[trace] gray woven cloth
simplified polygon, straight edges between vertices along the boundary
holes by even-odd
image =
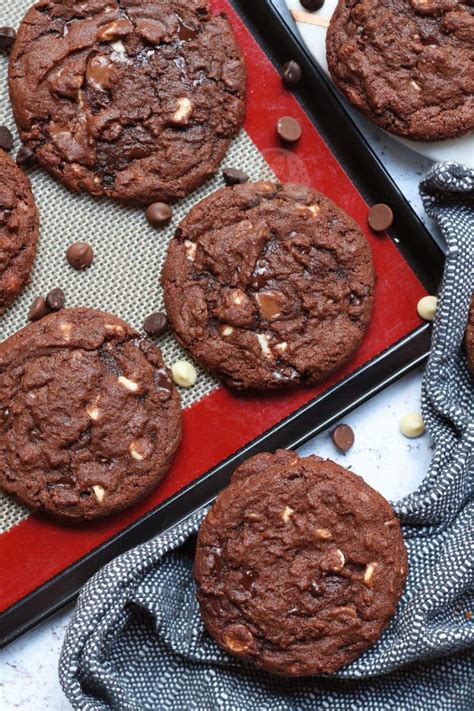
[[[436,165],[420,186],[426,210],[439,224],[448,245],[447,261],[433,334],[433,347],[423,386],[423,415],[435,443],[431,468],[419,490],[394,505],[402,521],[410,561],[408,582],[393,622],[376,645],[333,677],[290,681],[265,675],[225,655],[205,633],[199,616],[191,572],[194,536],[206,511],[198,512],[168,532],[119,557],[102,570],[85,586],[66,636],[60,662],[60,679],[67,697],[76,709],[235,711],[309,709],[336,709],[405,710],[430,709],[465,711],[474,707],[474,620],[465,613],[474,612],[474,386],[469,376],[462,345],[470,298],[474,288],[474,173],[454,163]]]

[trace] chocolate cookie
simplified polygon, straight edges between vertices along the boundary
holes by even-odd
[[[311,189],[295,185],[279,186],[268,181],[223,188],[195,206],[179,227],[170,245],[162,276],[167,311],[178,340],[204,367],[221,375],[230,387],[268,389],[300,383],[312,384],[328,375],[348,360],[360,344],[371,316],[374,288],[374,272],[368,242],[356,223],[324,196]]]
[[[468,322],[466,330],[465,343],[466,352],[468,363],[469,369],[474,377],[474,294],[471,301],[468,319]]]
[[[246,75],[242,56],[226,17],[211,15],[207,0],[150,0],[142,3],[135,0],[40,0],[27,14],[20,28],[10,61],[10,92],[16,120],[23,142],[33,150],[44,167],[74,191],[87,191],[95,195],[106,195],[125,202],[147,205],[156,201],[170,201],[183,197],[206,181],[216,170],[231,140],[238,132],[244,120]]]
[[[194,569],[201,612],[207,630],[225,650],[269,672],[290,676],[301,676],[333,673],[355,659],[379,638],[393,615],[405,583],[407,571],[407,557],[399,523],[387,501],[360,478],[331,461],[312,456],[302,459],[294,452],[278,451],[274,454],[258,454],[237,469],[228,488],[221,493],[206,518],[199,533]]]
[[[391,133],[419,140],[434,141],[463,135],[474,129],[474,9],[469,1],[447,0],[340,0],[331,21],[327,36],[327,61],[333,79],[346,97],[372,121]]]
[[[38,213],[28,178],[8,155],[0,149],[0,316],[12,304],[23,288],[28,282],[36,251],[39,229]]]
[[[0,486],[30,507],[44,510],[66,519],[94,519],[127,507],[148,493],[163,477],[179,444],[181,432],[180,399],[158,349],[115,316],[86,308],[59,311],[25,327],[0,345]]]

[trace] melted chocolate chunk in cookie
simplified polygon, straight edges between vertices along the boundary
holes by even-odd
[[[164,476],[180,441],[181,427],[180,400],[159,350],[115,316],[83,308],[58,311],[27,326],[0,345],[0,412],[4,413],[0,441],[0,486],[31,508],[42,509],[62,518],[75,520],[94,519],[127,507],[148,493]]]
[[[340,0],[331,21],[327,37],[327,58],[330,71],[335,82],[351,102],[374,122],[392,133],[420,140],[438,140],[462,135],[474,130],[474,8],[471,3],[454,0]]]
[[[274,454],[258,454],[237,469],[228,488],[221,493],[203,523],[199,534],[194,569],[203,621],[212,637],[230,653],[251,662],[269,672],[291,676],[333,673],[356,658],[378,639],[394,614],[407,575],[407,557],[399,523],[387,501],[357,476],[334,463],[313,456],[301,459],[293,452],[279,451]]]
[[[38,214],[28,178],[8,155],[0,150],[0,316],[12,304],[23,288],[28,282],[36,251],[39,229],[39,221]]]
[[[20,28],[10,62],[10,92],[16,120],[23,142],[33,150],[44,167],[74,191],[86,190],[94,195],[106,195],[122,201],[147,205],[157,201],[166,202],[182,198],[204,182],[217,170],[230,142],[242,126],[245,110],[245,69],[241,53],[228,22],[222,15],[211,15],[206,0],[151,0],[145,3],[129,0],[88,0],[83,1],[42,0],[29,11]]]
[[[324,196],[306,187],[263,182],[223,188],[196,205],[180,225],[170,245],[162,276],[167,311],[178,340],[204,367],[221,375],[227,384],[236,388],[272,389],[299,383],[314,384],[346,362],[360,345],[371,315],[374,290],[374,272],[368,242],[356,223]]]

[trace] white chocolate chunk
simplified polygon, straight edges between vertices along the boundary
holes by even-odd
[[[105,496],[105,491],[103,487],[99,485],[94,485],[93,484],[92,489],[96,498],[99,503],[103,503],[102,502]]]
[[[86,411],[88,415],[92,420],[96,421],[100,419],[101,413],[99,409],[94,405],[91,405],[86,408]]]
[[[320,211],[320,207],[317,205],[311,205],[306,208],[314,215],[312,216],[316,216]]]
[[[437,307],[437,298],[434,296],[425,296],[418,301],[417,307],[417,311],[420,317],[428,321],[433,321],[436,313]]]
[[[126,388],[127,389],[132,392],[136,392],[139,388],[139,385],[135,382],[129,379],[124,376],[119,376],[118,379],[119,384]]]
[[[294,511],[291,507],[287,506],[286,506],[283,512],[282,517],[283,520],[286,524],[289,521],[294,512]]]
[[[132,443],[129,448],[130,453],[133,458],[138,461],[142,461],[144,459],[144,455],[139,451],[136,444]]]
[[[115,333],[119,335],[123,335],[125,333],[125,329],[121,326],[117,324],[114,324],[106,323],[104,327],[106,331],[111,333]]]
[[[231,336],[234,331],[233,327],[232,327],[228,325],[224,325],[220,327],[219,332],[221,336],[226,337]]]
[[[171,369],[174,382],[181,387],[191,387],[197,382],[197,372],[192,363],[184,360],[180,360],[173,364]]]
[[[173,115],[172,120],[173,123],[179,125],[186,125],[189,121],[192,111],[192,104],[190,100],[186,97],[182,97],[177,99],[177,104],[178,108]]]
[[[70,340],[73,327],[71,323],[67,322],[61,322],[59,325],[60,330],[65,340],[68,341]]]
[[[364,574],[364,584],[368,587],[372,587],[373,583],[373,577],[375,569],[377,565],[376,563],[370,563],[366,566]]]
[[[412,80],[411,82],[410,80],[410,84],[417,92],[421,92],[422,90],[419,84],[416,82]]]
[[[277,352],[281,354],[287,350],[288,346],[287,342],[283,342],[276,344],[275,347],[274,347]]]
[[[243,303],[245,296],[241,291],[237,290],[232,293],[232,297],[231,297],[234,304],[239,306]]]
[[[417,438],[424,434],[425,430],[425,425],[420,413],[406,413],[401,419],[399,425],[400,430],[403,435],[409,438]]]
[[[184,244],[186,249],[186,256],[188,260],[193,261],[194,261],[196,254],[197,248],[197,244],[188,240],[185,240]]]
[[[345,564],[346,560],[345,556],[341,550],[337,549],[335,553],[337,557],[337,562],[334,566],[333,570],[342,570]]]
[[[271,351],[269,345],[269,337],[264,334],[256,334],[257,339],[259,343],[261,349],[263,353],[266,357],[271,357]]]

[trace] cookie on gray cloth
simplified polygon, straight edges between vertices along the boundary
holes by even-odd
[[[470,306],[467,328],[466,329],[465,344],[466,352],[469,368],[474,377],[474,295],[473,295]]]
[[[223,188],[196,205],[180,225],[170,245],[162,276],[167,312],[178,340],[204,367],[220,375],[229,386],[236,388],[274,389],[302,383],[311,384],[325,377],[346,362],[360,345],[371,316],[375,280],[369,244],[358,225],[339,208],[321,194],[307,187],[260,182]]]
[[[142,3],[135,0],[40,0],[27,14],[21,25],[10,59],[9,81],[11,100],[22,141],[33,150],[44,167],[73,191],[87,191],[95,195],[105,195],[129,203],[146,204],[182,198],[206,181],[215,171],[244,120],[246,73],[241,53],[227,19],[221,15],[212,15],[206,0],[150,0]]]
[[[0,317],[14,301],[23,288],[28,282],[35,256],[39,230],[39,220],[38,213],[28,178],[12,159],[2,150],[0,150]]]
[[[391,133],[419,140],[434,141],[464,135],[474,129],[474,9],[469,1],[447,0],[339,0],[327,33],[327,61],[332,76],[336,84],[346,97],[372,121]]]
[[[301,676],[333,673],[356,658],[378,639],[394,614],[407,574],[407,556],[399,523],[387,501],[359,477],[331,461],[312,456],[302,459],[294,452],[278,451],[274,454],[258,454],[237,469],[228,487],[218,497],[200,528],[194,568],[202,617],[209,634],[228,652],[253,663],[268,672],[291,676]]]
[[[0,486],[7,492],[14,494],[28,507],[45,510],[64,519],[80,520],[101,517],[129,506],[153,489],[166,473],[180,440],[181,432],[180,399],[158,349],[116,316],[85,308],[58,311],[26,327],[0,344]]]

